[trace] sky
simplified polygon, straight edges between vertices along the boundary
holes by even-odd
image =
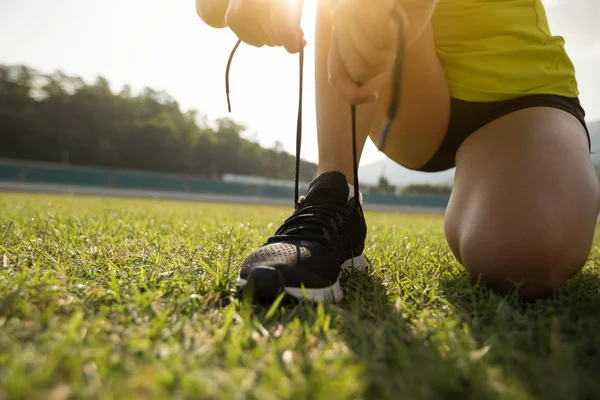
[[[100,75],[108,79],[116,92],[127,83],[135,92],[145,87],[167,91],[178,101],[183,110],[196,109],[210,120],[228,116],[248,127],[245,136],[259,141],[261,145],[270,147],[277,141],[282,142],[285,150],[294,153],[298,89],[298,56],[289,54],[282,48],[256,48],[246,45],[240,46],[232,65],[230,81],[231,87],[232,113],[228,114],[225,94],[224,75],[227,58],[237,38],[228,30],[209,28],[196,16],[194,0],[0,0],[0,64],[25,64],[46,73],[58,70],[91,81]],[[600,0],[545,0],[545,4],[552,32],[565,38],[567,51],[576,68],[581,93],[580,99],[590,121],[600,119],[600,28]],[[317,159],[316,118],[315,120],[313,57],[315,0],[306,0],[302,23],[308,43],[305,60],[304,108],[302,157],[315,163]],[[383,155],[369,141],[361,161],[362,165],[382,159]]]

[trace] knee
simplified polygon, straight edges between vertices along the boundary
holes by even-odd
[[[521,297],[534,298],[550,295],[572,276],[580,270],[587,260],[593,237],[566,238],[558,232],[549,232],[546,225],[544,232],[518,233],[511,229],[497,230],[493,233],[474,230],[460,239],[460,255],[462,263],[472,279],[495,291],[507,292],[517,288]]]

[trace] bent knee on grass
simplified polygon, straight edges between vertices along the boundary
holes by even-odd
[[[583,267],[590,252],[595,231],[597,211],[594,188],[590,187],[590,196],[576,208],[557,200],[556,196],[547,195],[542,191],[523,192],[502,198],[492,190],[467,203],[463,212],[453,214],[451,209],[446,221],[446,232],[454,252],[472,278],[490,288],[502,292],[508,292],[518,287],[522,297],[536,297],[549,295]]]
[[[457,169],[454,188],[446,216],[445,229],[449,244],[458,259],[472,277],[490,288],[505,292],[518,286],[523,297],[536,297],[550,294],[581,269],[587,260],[592,246],[599,206],[599,184],[589,159],[589,150],[582,124],[571,116],[559,110],[538,108],[518,111],[485,126],[463,143],[457,156]]]
[[[501,292],[507,292],[517,289],[521,296],[528,298],[550,295],[581,269],[587,260],[593,236],[583,226],[579,235],[567,238],[562,234],[560,226],[549,227],[541,225],[534,229],[515,222],[514,226],[495,229],[488,227],[474,228],[460,239],[460,256],[464,267],[472,279],[491,289]]]

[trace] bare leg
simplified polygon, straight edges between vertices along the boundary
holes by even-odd
[[[454,189],[446,215],[445,229],[448,242],[454,253],[474,279],[481,278],[483,283],[497,290],[506,291],[521,283],[526,283],[521,293],[526,297],[534,297],[551,293],[584,265],[590,252],[599,208],[599,184],[591,164],[585,131],[577,119],[562,110],[538,107],[515,112],[486,125],[466,140],[458,151]]]
[[[237,288],[247,288],[261,298],[272,301],[283,291],[296,298],[308,297],[312,301],[340,301],[344,296],[339,277],[343,269],[363,269],[367,263],[363,253],[367,229],[363,213],[358,207],[348,206],[346,181],[353,182],[353,157],[350,107],[329,83],[327,64],[332,24],[328,1],[320,0],[316,24],[316,96],[319,154],[319,176],[310,185],[306,195],[290,217],[265,244],[248,256],[243,264],[236,284]],[[421,44],[415,43],[405,56],[406,69],[403,95],[405,99],[391,133],[390,141],[391,157],[407,155],[410,163],[427,162],[441,141],[447,126],[450,100],[444,75],[435,54],[430,27]],[[378,109],[386,108],[386,94],[381,92],[380,103],[358,107],[357,133],[358,153],[362,152],[365,141],[378,117]],[[342,209],[344,213],[342,218],[325,218],[335,212],[339,217]],[[408,146],[398,153],[398,146]],[[333,235],[329,232],[346,233]]]

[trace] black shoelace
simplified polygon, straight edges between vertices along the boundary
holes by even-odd
[[[391,125],[399,108],[402,85],[403,59],[405,48],[403,32],[403,22],[401,16],[396,12],[392,13],[398,24],[397,45],[397,51],[394,66],[392,96],[377,145],[379,150],[383,151]],[[301,147],[302,125],[303,81],[304,48],[300,44],[299,59],[299,91],[296,142],[295,188],[294,206],[298,210],[299,196],[299,176]],[[357,207],[361,207],[358,174],[358,162],[356,140],[356,105],[352,104],[350,106],[352,133],[353,157],[354,189],[354,202]],[[228,111],[231,112],[229,77],[230,69],[233,57],[242,40],[238,40],[231,52],[227,64],[225,78]]]
[[[268,239],[267,243],[281,242],[285,242],[289,240],[298,241],[302,240],[313,241],[326,245],[334,238],[340,238],[340,227],[344,221],[344,216],[347,212],[347,204],[331,201],[322,201],[317,204],[304,202],[302,197],[296,206],[296,210],[279,228],[274,235]]]

